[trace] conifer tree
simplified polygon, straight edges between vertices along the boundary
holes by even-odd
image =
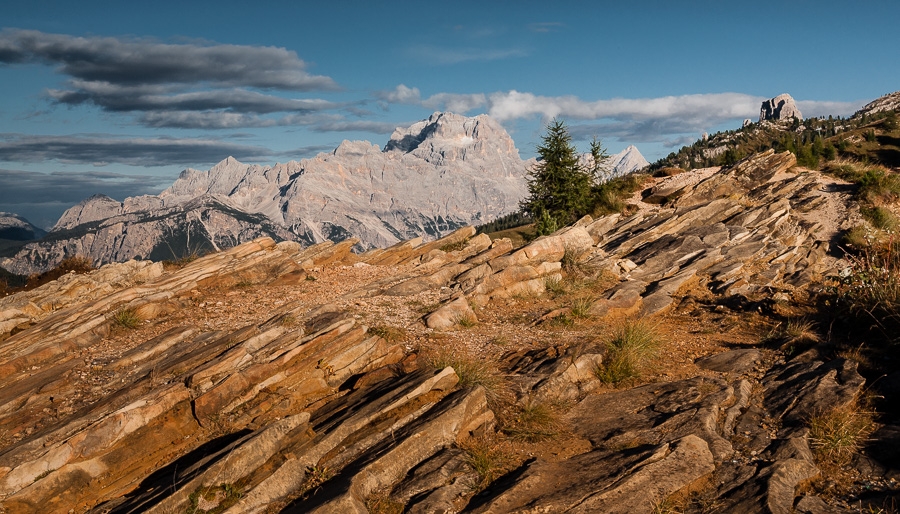
[[[553,120],[549,125],[540,145],[536,148],[540,161],[529,171],[528,182],[529,196],[521,204],[522,209],[527,212],[536,220],[536,231],[540,236],[551,232],[558,226],[563,226],[575,221],[590,209],[592,180],[591,171],[583,168],[579,162],[579,156],[571,141],[571,137],[564,122],[559,120]]]

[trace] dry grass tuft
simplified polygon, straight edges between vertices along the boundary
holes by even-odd
[[[861,409],[856,401],[845,406],[832,409],[813,416],[809,421],[809,442],[811,447],[820,461],[828,465],[843,465],[849,462],[859,451],[869,434],[873,433],[875,426],[872,413]]]
[[[478,473],[479,481],[475,486],[476,491],[481,491],[492,482],[505,473],[506,469],[513,460],[512,456],[508,455],[503,449],[496,438],[491,436],[470,438],[458,446],[467,453],[466,462]]]
[[[561,424],[559,415],[553,407],[541,402],[528,398],[522,405],[516,405],[514,418],[504,427],[504,432],[514,439],[529,442],[539,442],[555,438],[559,432]]]
[[[618,384],[624,381],[639,378],[649,362],[656,357],[660,344],[659,338],[654,327],[646,321],[640,319],[625,321],[612,335],[606,345],[606,353],[602,364],[596,372],[599,379],[605,383],[612,384]]]
[[[495,363],[487,359],[470,354],[466,351],[441,348],[433,352],[427,352],[424,356],[425,362],[435,369],[443,369],[447,367],[452,367],[459,378],[459,387],[465,387],[483,386],[489,402],[496,403],[505,395],[508,389],[506,382]]]
[[[584,319],[589,317],[591,308],[594,303],[594,299],[588,296],[581,296],[574,299],[571,304],[570,310],[570,314],[573,318],[580,319]]]
[[[365,505],[369,514],[402,514],[406,508],[404,504],[394,500],[390,496],[390,488],[385,489],[374,493],[367,498]]]
[[[380,337],[390,344],[393,344],[404,341],[408,336],[407,332],[404,328],[385,325],[379,325],[368,328],[368,333],[379,336]]]

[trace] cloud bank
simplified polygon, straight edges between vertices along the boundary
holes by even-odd
[[[304,61],[294,52],[284,48],[220,44],[169,44],[147,39],[129,39],[109,37],[78,37],[27,30],[2,30],[0,34],[0,65],[41,64],[55,67],[60,74],[69,77],[64,88],[46,90],[47,97],[57,104],[69,106],[89,104],[111,113],[140,113],[135,120],[149,127],[221,129],[286,125],[315,124],[315,113],[338,109],[343,105],[316,98],[292,98],[295,94],[316,91],[335,91],[340,88],[331,77],[310,74]]]
[[[619,98],[589,101],[575,96],[545,96],[513,90],[504,92],[469,94],[439,93],[423,98],[419,89],[401,84],[392,90],[376,92],[375,97],[385,103],[414,105],[437,110],[447,110],[463,113],[479,110],[502,122],[539,118],[544,123],[558,117],[570,121],[570,133],[577,139],[589,139],[593,136],[610,137],[629,142],[656,142],[671,147],[695,140],[699,134],[726,123],[738,123],[744,119],[757,120],[764,97],[732,92],[670,96],[637,99]],[[805,116],[850,115],[862,106],[863,102],[840,102],[798,101],[798,105]]]
[[[0,204],[3,208],[26,217],[29,221],[44,229],[51,228],[66,209],[88,197],[95,194],[104,194],[118,200],[129,197],[147,194],[157,194],[172,183],[176,176],[164,177],[145,174],[126,174],[103,172],[80,172],[76,173],[62,172],[44,173],[18,170],[0,169]]]
[[[230,155],[240,160],[256,161],[265,160],[273,153],[267,148],[211,139],[177,138],[121,138],[109,135],[81,136],[35,136],[16,134],[0,135],[0,161],[15,162],[40,162],[54,160],[65,163],[101,166],[114,162],[134,166],[195,165],[199,163],[214,163]]]

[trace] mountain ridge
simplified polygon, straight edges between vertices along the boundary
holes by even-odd
[[[394,131],[383,149],[367,141],[343,141],[332,152],[322,152],[311,158],[268,166],[242,163],[230,156],[204,171],[187,167],[171,185],[157,195],[129,197],[120,202],[103,195],[93,195],[65,211],[45,240],[30,244],[13,257],[0,261],[1,266],[20,275],[43,271],[70,255],[84,255],[97,264],[140,258],[172,258],[225,248],[262,236],[311,244],[355,238],[357,251],[386,246],[418,236],[438,238],[461,226],[482,224],[517,210],[526,193],[527,172],[535,161],[521,159],[512,137],[488,115],[469,117],[436,111],[429,118]],[[617,174],[627,173],[647,163],[636,147],[630,146],[609,159]],[[248,221],[267,219],[255,233]]]

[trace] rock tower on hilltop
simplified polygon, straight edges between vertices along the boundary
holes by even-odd
[[[780,121],[795,118],[802,120],[803,117],[794,100],[790,95],[785,93],[763,102],[761,106],[759,121],[770,120]]]

